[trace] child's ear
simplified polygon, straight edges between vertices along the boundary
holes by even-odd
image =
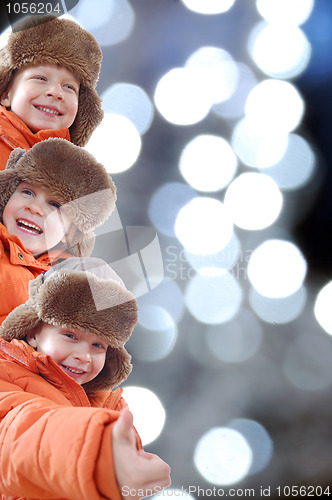
[[[32,347],[35,348],[37,347],[37,343],[36,336],[37,331],[38,330],[34,329],[27,334],[26,339],[27,343]]]
[[[1,105],[2,105],[7,108],[10,108],[11,104],[8,91],[5,91],[1,96],[0,101]]]

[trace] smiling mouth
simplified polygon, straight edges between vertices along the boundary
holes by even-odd
[[[39,110],[45,112],[52,114],[54,114],[56,116],[63,116],[61,115],[63,114],[58,111],[45,106],[41,106],[35,105],[34,107]]]
[[[18,219],[16,222],[19,228],[23,229],[25,231],[35,235],[38,235],[43,233],[42,229],[38,226],[37,225],[27,221],[26,220]]]
[[[61,365],[65,370],[76,375],[81,375],[87,372],[84,371],[75,369],[74,369],[64,365]]]

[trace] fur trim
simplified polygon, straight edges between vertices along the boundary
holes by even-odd
[[[46,323],[66,327],[73,330],[78,329],[95,335],[108,342],[111,347],[117,348],[123,346],[130,336],[133,324],[137,322],[137,305],[135,297],[114,280],[99,280],[92,272],[65,271],[53,273],[45,282],[46,286],[42,286],[35,297],[38,316]]]
[[[3,211],[9,199],[21,181],[38,185],[50,191],[57,201],[62,204],[62,209],[70,218],[77,229],[74,238],[67,242],[67,250],[76,255],[89,255],[89,250],[93,248],[94,238],[92,230],[103,223],[114,210],[116,198],[116,188],[110,176],[102,165],[96,161],[94,157],[84,149],[74,145],[63,139],[51,138],[36,144],[27,152],[20,148],[13,150],[9,157],[5,170],[0,172],[0,221],[3,221]]]
[[[78,146],[84,146],[87,142],[95,128],[99,125],[103,117],[103,112],[101,108],[101,100],[95,90],[101,68],[102,53],[99,45],[93,36],[87,31],[82,28],[75,21],[51,16],[32,16],[16,23],[6,46],[0,50],[0,96],[7,89],[14,71],[26,67],[48,63],[63,66],[73,73],[80,82],[79,104],[76,118],[70,129],[71,141]]]
[[[29,298],[27,302],[19,306],[10,313],[0,327],[0,336],[8,341],[15,339],[24,340],[29,332],[38,326],[42,322],[95,335],[109,344],[104,368],[96,378],[83,387],[89,392],[115,387],[128,377],[131,370],[131,357],[123,346],[129,338],[137,322],[138,317],[137,302],[133,294],[125,288],[121,279],[112,271],[114,278],[97,277],[104,271],[101,267],[93,272],[74,269],[76,262],[82,263],[86,260],[100,267],[100,259],[81,259],[71,258],[66,261],[53,267],[45,275],[41,275],[29,282]]]

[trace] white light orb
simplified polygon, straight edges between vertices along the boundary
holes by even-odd
[[[149,444],[156,439],[162,431],[165,421],[166,415],[165,410],[158,397],[150,390],[144,387],[130,386],[125,386],[123,389],[123,396],[133,414],[134,420],[134,424],[141,438],[143,445]]]
[[[252,451],[247,441],[240,432],[226,427],[219,427],[211,429],[201,437],[197,444],[195,449],[194,460],[195,465],[200,474],[210,483],[218,485],[229,485],[237,482],[244,478],[248,473],[252,460]]]
[[[285,26],[281,24],[274,24],[262,23],[252,30],[249,43],[249,51],[253,60],[264,73],[275,78],[292,78],[302,73],[308,65],[311,55],[311,46],[306,36],[302,30],[296,26]]]
[[[276,183],[267,175],[256,173],[244,173],[239,176],[231,183],[227,189],[224,200],[224,204],[231,217],[235,224],[243,229],[250,230],[259,230],[269,226],[279,217],[283,202],[283,197]]]
[[[215,199],[204,197],[196,197],[180,209],[175,224],[175,234],[186,250],[196,254],[211,254],[219,251],[227,245],[233,235],[233,224],[223,204],[219,201]]]
[[[189,125],[194,124],[204,119],[209,112],[211,107],[211,100],[205,89],[206,85],[205,78],[199,69],[195,68],[174,68],[164,75],[158,82],[154,95],[154,101],[158,110],[167,121],[177,125]]]
[[[94,131],[85,147],[95,158],[103,164],[109,173],[120,173],[130,168],[136,161],[139,155],[141,148],[141,138],[136,128],[130,120],[123,116],[115,114],[105,114],[104,118],[101,123]]]
[[[332,335],[332,310],[331,306],[332,302],[332,282],[327,283],[319,292],[315,302],[314,311],[315,316],[318,322],[321,326],[328,334]]]
[[[255,128],[276,133],[284,132],[289,133],[298,126],[302,118],[304,111],[304,102],[295,86],[291,83],[285,81],[273,79],[268,79],[259,83],[249,94],[246,104],[246,117]]]
[[[234,176],[237,168],[237,158],[233,150],[227,141],[221,137],[213,135],[200,135],[191,140],[184,148],[180,156],[179,165],[180,171],[186,181],[195,189],[199,191],[211,192],[220,190],[227,186]]]
[[[207,275],[201,274],[204,270],[191,279],[185,291],[185,303],[189,311],[198,321],[208,324],[218,324],[227,322],[237,314],[241,305],[242,299],[242,290],[238,282],[229,272],[219,269],[215,269],[215,275]]]
[[[254,250],[250,258],[248,265],[248,277],[252,285],[257,291],[261,295],[272,298],[279,298],[286,297],[296,292],[302,285],[306,275],[307,265],[305,259],[297,246],[290,242],[282,240],[267,240]]]

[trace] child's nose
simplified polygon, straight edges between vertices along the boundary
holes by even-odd
[[[32,201],[26,205],[26,209],[30,211],[31,213],[43,216],[43,210],[41,204],[39,203],[35,200]]]
[[[82,347],[77,349],[73,357],[87,363],[90,363],[92,360],[91,354],[89,349],[84,347]]]
[[[55,84],[50,86],[49,86],[46,92],[46,95],[50,97],[53,97],[57,99],[62,100],[64,99],[62,87],[59,85]]]

